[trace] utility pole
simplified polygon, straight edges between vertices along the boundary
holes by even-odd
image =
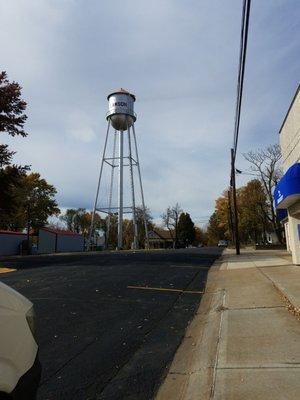
[[[28,202],[27,207],[27,243],[28,249],[29,251],[29,247],[30,233],[30,206]]]
[[[234,223],[234,232],[235,240],[236,254],[240,256],[240,242],[239,238],[238,219],[237,201],[236,194],[236,190],[235,169],[235,157],[234,150],[235,149],[231,148],[231,183],[233,198],[233,203]]]
[[[30,219],[31,209],[30,210],[31,200],[30,195],[28,195],[27,198],[26,208],[27,220],[27,243],[26,254],[29,255],[30,253],[30,221],[31,223]]]
[[[231,204],[232,200],[231,197],[232,199],[231,193],[232,191],[231,186],[230,188],[227,192],[228,200],[228,223],[230,230],[231,237],[232,243],[235,243],[234,228],[233,220],[232,215],[232,208]]]

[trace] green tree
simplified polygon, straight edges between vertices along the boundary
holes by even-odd
[[[194,242],[195,238],[195,228],[194,223],[188,213],[181,213],[179,217],[177,229],[178,231],[178,239],[182,246],[183,245],[190,245]]]
[[[132,220],[126,219],[124,219],[123,222],[123,248],[126,249],[131,249],[134,238],[133,228],[133,224]]]
[[[59,217],[62,222],[64,222],[68,230],[75,232],[76,232],[74,221],[74,218],[76,214],[77,210],[75,209],[67,209],[64,214],[60,215],[60,217]]]
[[[222,222],[216,210],[211,216],[208,224],[207,231],[208,245],[217,245],[218,241],[221,240],[225,239],[225,232],[226,230],[222,223]]]
[[[2,175],[2,183],[8,173],[9,176],[6,185],[10,188],[6,192],[6,199],[2,202],[6,205],[10,198],[12,203],[1,213],[0,224],[3,229],[23,230],[24,228],[37,230],[37,229],[46,225],[48,217],[59,213],[59,209],[55,200],[56,189],[51,185],[47,183],[45,179],[42,179],[38,173],[34,173],[26,174],[26,171],[18,171],[13,167],[8,166],[2,171],[0,171],[0,181]]]
[[[25,101],[21,99],[21,86],[16,82],[10,82],[5,71],[0,72],[0,132],[5,132],[12,136],[19,135],[23,136],[27,136],[27,134],[24,130],[24,125],[27,118],[25,114],[26,106],[27,105]]]
[[[7,145],[0,145],[0,185],[1,189],[0,204],[0,227],[6,229],[11,229],[20,230],[25,228],[30,229],[37,229],[45,225],[49,216],[59,213],[55,199],[56,189],[50,185],[36,173],[27,174],[29,167],[13,165],[12,158],[15,153],[9,150]],[[8,134],[12,136],[27,136],[24,126],[27,117],[25,113],[26,107],[26,102],[21,99],[21,86],[16,82],[10,82],[5,71],[0,72],[0,132]]]
[[[20,214],[24,200],[20,194],[20,189],[23,187],[27,169],[26,167],[23,168],[12,165],[8,165],[4,168],[0,168],[0,186],[1,190],[0,197],[0,229],[20,229],[24,228],[24,223],[18,224],[16,217]],[[7,164],[9,161],[7,158]],[[24,214],[24,208],[23,211]]]
[[[89,222],[90,224],[90,219],[88,213],[87,213],[85,208],[79,208],[77,209],[67,209],[65,215],[61,218],[66,222],[68,229],[74,232],[79,233],[86,234],[88,231],[90,227]]]
[[[85,208],[80,208],[76,209],[67,209],[64,214],[60,215],[59,219],[65,223],[68,230],[78,233],[83,234],[86,238],[89,233],[91,222],[92,214],[91,212],[87,212]],[[104,222],[96,212],[94,220],[94,230],[104,230]]]
[[[4,144],[0,145],[0,169],[2,169],[12,164],[12,158],[15,153],[15,152],[8,150],[8,145],[2,145]]]
[[[17,215],[17,224],[21,225],[23,220],[24,221],[23,225],[26,225],[30,228],[36,230],[46,225],[48,218],[53,215],[57,215],[60,211],[55,200],[55,196],[57,192],[54,186],[47,183],[45,179],[41,178],[39,173],[31,173],[24,176],[21,188],[17,189],[17,197],[22,196],[23,201],[20,201],[20,211]],[[25,222],[24,219],[24,215],[26,215]]]
[[[146,239],[145,229],[144,216],[143,209],[140,205],[140,207],[136,207],[136,218],[138,234],[138,248],[146,248],[145,237]],[[131,249],[134,238],[134,232],[133,223],[132,219],[130,220],[124,220],[123,226],[124,238],[124,248]],[[153,219],[150,210],[146,206],[145,213],[145,218],[148,231],[152,230],[154,226],[152,221]]]
[[[252,180],[247,183],[247,185],[239,189],[238,196],[239,224],[243,243],[257,243],[266,241],[266,233],[272,229],[272,226],[269,220],[266,216],[268,212],[268,203],[266,194],[261,182],[258,180]]]
[[[0,144],[0,185],[1,189],[0,202],[0,227],[6,229],[12,228],[16,219],[16,214],[18,214],[23,200],[17,196],[17,190],[23,186],[24,180],[29,167],[27,166],[18,166],[12,164],[12,158],[15,152],[9,150],[8,145]],[[21,88],[18,83],[9,81],[6,72],[3,70],[0,74],[0,132],[14,136],[18,135],[23,136],[28,136],[24,129],[24,125],[27,118],[25,114],[26,106],[26,102],[21,99]]]
[[[118,215],[113,213],[112,213],[105,218],[105,223],[104,228],[106,239],[106,245],[107,247],[112,249],[116,249],[118,242]]]
[[[76,232],[82,234],[86,237],[88,235],[90,227],[91,221],[91,213],[87,212],[85,208],[78,208],[74,217],[74,227]],[[94,223],[95,229],[98,229],[99,216],[97,213],[95,219]]]

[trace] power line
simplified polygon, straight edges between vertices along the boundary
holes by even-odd
[[[248,38],[249,21],[251,0],[244,0],[243,4],[242,21],[241,33],[240,44],[239,67],[237,87],[237,92],[236,111],[235,115],[234,136],[233,144],[234,152],[234,161],[235,159],[237,147],[240,123],[240,119],[242,99],[244,82],[244,78],[246,57]]]
[[[236,171],[235,164],[238,140],[240,124],[241,107],[242,101],[244,80],[246,56],[248,39],[248,35],[250,11],[251,0],[243,0],[243,6],[241,28],[240,48],[239,57],[238,82],[237,83],[237,94],[235,114],[234,130],[233,141],[233,146],[230,151],[231,155],[231,166],[230,189],[231,195],[228,195],[230,202],[232,198],[233,207],[230,206],[230,210],[233,209],[234,237],[235,238],[236,254],[240,254],[240,248],[238,224],[237,197],[236,199]]]

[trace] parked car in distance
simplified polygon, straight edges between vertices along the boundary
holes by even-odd
[[[218,245],[218,247],[227,247],[228,244],[226,240],[219,240]]]
[[[8,286],[0,282],[0,381],[0,400],[34,400],[35,398],[41,375],[41,367],[38,356],[38,345],[36,339],[35,315],[32,303],[22,295]]]

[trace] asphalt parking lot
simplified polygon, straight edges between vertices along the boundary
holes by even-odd
[[[194,249],[144,252],[101,253],[94,255],[71,255],[13,259],[1,261],[2,266],[18,269],[17,271],[0,275],[0,279],[26,296],[34,303],[38,321],[40,357],[43,367],[42,381],[39,390],[38,399],[45,400],[131,399],[151,400],[164,376],[188,324],[198,307],[205,284],[208,270],[221,251],[216,248]]]

